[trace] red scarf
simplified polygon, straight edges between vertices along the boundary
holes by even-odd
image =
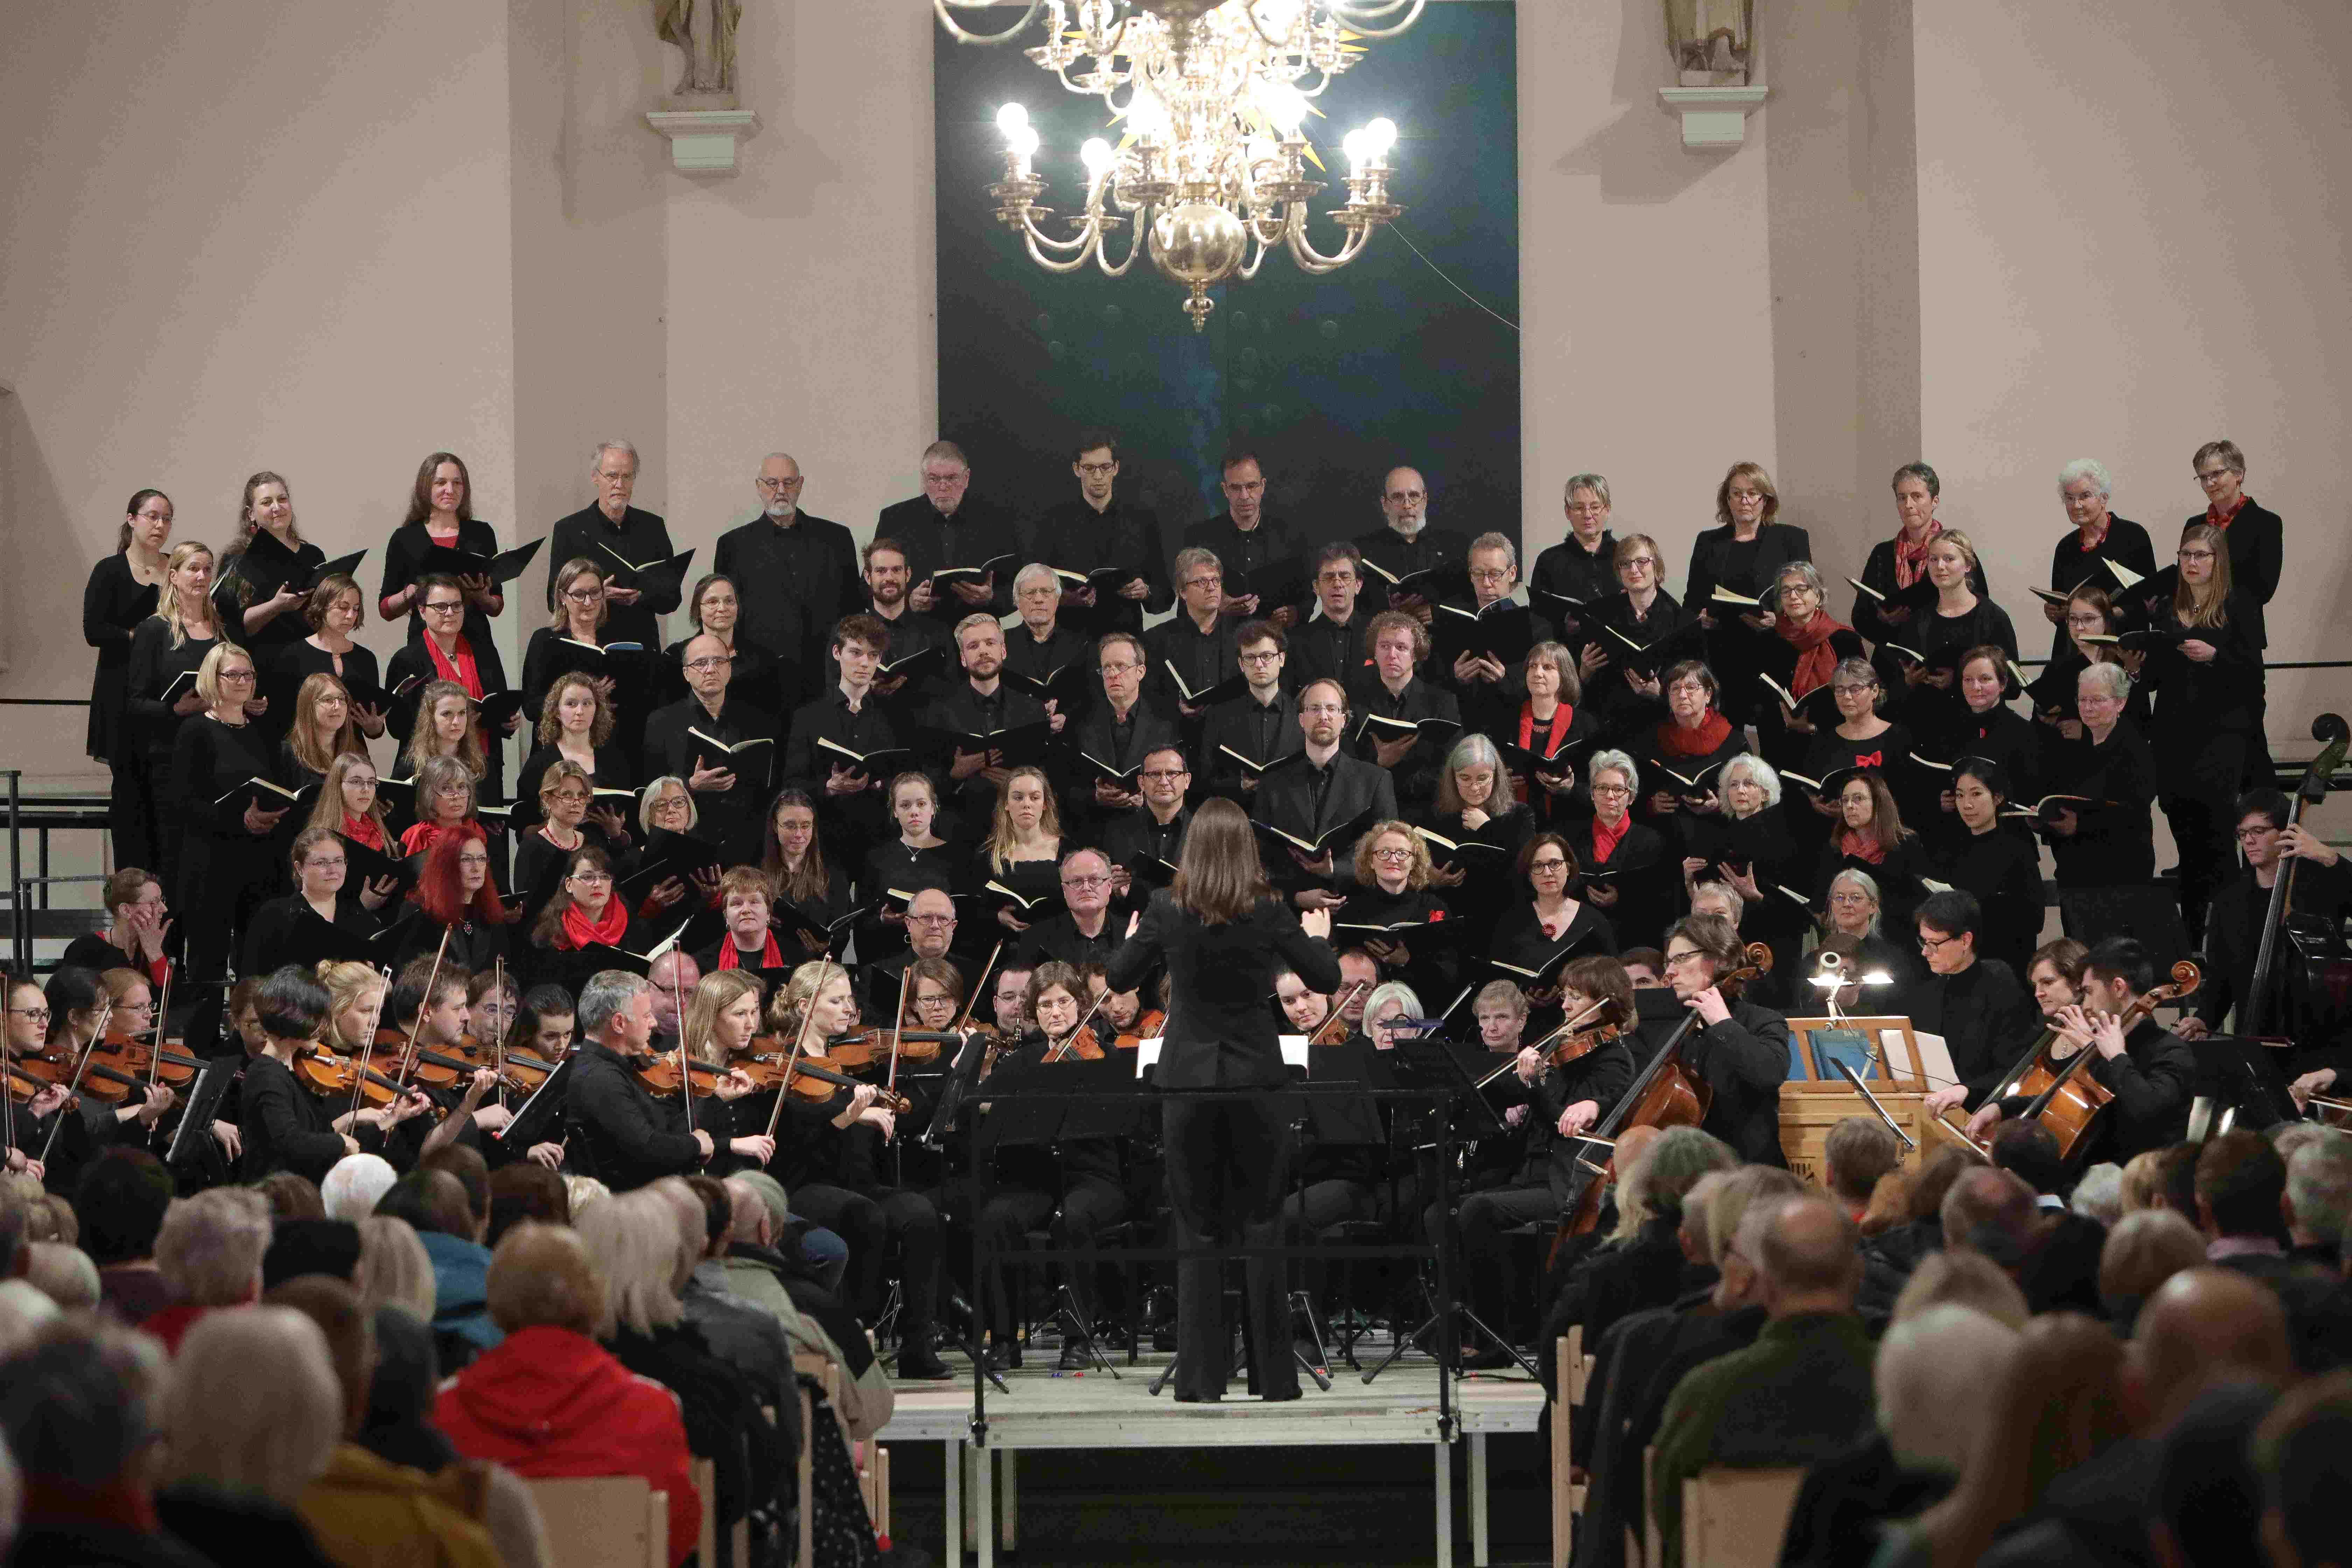
[[[382,853],[387,849],[386,837],[383,826],[373,815],[358,817],[344,814],[340,830],[344,837]]]
[[[1908,588],[1916,582],[1924,571],[1927,546],[1943,530],[1939,521],[1931,520],[1927,531],[1915,545],[1909,539],[1906,531],[1899,530],[1894,541],[1896,584],[1898,588]]]
[[[1720,712],[1710,711],[1705,721],[1695,729],[1685,729],[1671,719],[1657,727],[1656,738],[1661,755],[1681,758],[1708,755],[1719,749],[1731,736],[1731,724]]]
[[[1811,619],[1801,626],[1783,616],[1776,618],[1776,629],[1782,640],[1799,651],[1790,689],[1800,699],[1830,683],[1839,659],[1829,643],[1834,633],[1852,629],[1832,619],[1826,611],[1817,610]]]
[[[625,937],[628,921],[628,910],[624,901],[615,897],[608,901],[602,921],[592,923],[576,902],[568,902],[561,917],[564,949],[577,952],[593,943],[614,945]]]
[[[1886,852],[1874,837],[1864,832],[1849,828],[1842,830],[1839,842],[1840,853],[1843,856],[1863,860],[1868,864],[1876,865],[1883,863]]]
[[[764,945],[757,967],[772,970],[784,967],[784,961],[773,932],[770,931],[764,938]],[[740,951],[731,934],[721,944],[717,968],[722,971],[742,968]]]
[[[1517,721],[1517,743],[1520,749],[1544,756],[1555,754],[1565,737],[1573,720],[1573,709],[1563,700],[1558,704],[1549,723],[1544,742],[1539,750],[1534,743],[1535,721],[1531,702],[1523,702]],[[1528,785],[1523,784],[1514,788],[1515,798],[1523,804],[1529,799]]]
[[[454,658],[444,654],[436,639],[427,634],[424,640],[434,663],[437,678],[460,684],[469,696],[479,702],[485,696],[477,661],[466,638],[461,635],[456,638]]]
[[[2203,521],[2215,527],[2226,531],[2236,515],[2244,508],[2250,499],[2242,491],[2237,500],[2226,514],[2222,513],[2216,505],[2209,505]]]
[[[2086,542],[2083,541],[2081,531],[2078,528],[2078,551],[2086,555],[2101,546],[2111,529],[2113,519],[2110,512],[2105,521],[2102,522]]]
[[[1596,814],[1591,822],[1592,859],[1595,864],[1606,864],[1633,823],[1629,811],[1612,830]]]

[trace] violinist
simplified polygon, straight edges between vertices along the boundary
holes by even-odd
[[[932,1345],[944,1256],[939,1211],[929,1195],[883,1186],[875,1173],[875,1152],[897,1130],[893,1113],[877,1104],[878,1085],[864,1084],[819,1100],[787,1092],[791,1130],[780,1137],[778,1161],[771,1172],[788,1185],[794,1214],[845,1238],[850,1249],[851,1302],[863,1321],[876,1321],[883,1304],[885,1255],[893,1241],[901,1245],[905,1304],[898,1377],[941,1381],[952,1375]],[[852,1032],[859,1014],[846,969],[825,960],[801,964],[770,1005],[770,1031],[784,1047],[823,1063],[824,1057],[809,1047]]]
[[[177,1100],[172,1089],[159,1081],[150,1088],[140,1073],[136,1084],[125,1085],[115,1079],[100,1083],[103,1095],[91,1087],[92,1072],[85,1071],[79,1129],[69,1128],[58,1140],[53,1155],[47,1163],[51,1184],[69,1193],[82,1165],[100,1149],[112,1143],[145,1142]],[[51,1017],[46,1042],[50,1058],[70,1075],[99,1039],[101,1022],[110,1037],[149,1028],[152,1010],[144,981],[129,971],[117,971],[128,984],[123,994],[135,994],[141,1006],[135,1014],[113,1005],[115,992],[87,969],[61,968],[53,972],[45,989]],[[107,1064],[93,1061],[92,1069]]]
[[[45,1033],[51,1019],[51,1009],[41,987],[28,981],[14,981],[6,986],[5,1022],[7,1053],[10,1061],[7,1104],[0,1111],[6,1116],[5,1158],[7,1170],[44,1180],[46,1173],[40,1155],[56,1119],[71,1097],[66,1072],[45,1072],[36,1078],[16,1064],[45,1054]]]
[[[1140,989],[1110,993],[1106,971],[1099,964],[1088,964],[1080,971],[1087,986],[1086,1005],[1096,1010],[1096,1023],[1089,1026],[1097,1043],[1107,1047],[1135,1048],[1142,1038],[1159,1034],[1164,1024],[1164,1012],[1145,1013]]]
[[[467,982],[467,1002],[470,1016],[466,1037],[461,1043],[470,1048],[487,1051],[492,1043],[508,1038],[520,1009],[520,994],[512,976],[497,967],[478,968]]]
[[[1001,1040],[1016,1040],[1035,1026],[1028,1005],[1028,984],[1034,967],[1024,963],[1008,961],[997,968],[989,1002],[994,1028]]]
[[[394,945],[390,960],[400,966],[441,951],[444,968],[461,975],[491,969],[509,952],[509,924],[516,918],[500,899],[491,876],[492,852],[481,826],[468,822],[436,839],[425,853],[416,885],[409,893],[409,902],[421,918],[412,920]]]
[[[624,970],[594,972],[579,994],[576,1016],[583,1043],[577,1053],[565,1106],[566,1164],[580,1173],[592,1174],[615,1193],[634,1190],[663,1176],[694,1172],[711,1157],[717,1145],[712,1132],[698,1125],[691,1132],[673,1129],[668,1117],[635,1076],[635,1064],[647,1054],[655,1026],[652,988],[646,980]]]
[[[1379,967],[1375,960],[1360,948],[1348,947],[1339,951],[1340,983],[1337,991],[1331,994],[1331,1003],[1344,1018],[1349,1037],[1361,1038],[1364,1035],[1364,1016],[1372,990],[1381,984]]]
[[[1275,976],[1275,996],[1286,1025],[1286,1032],[1313,1036],[1330,1016],[1331,996],[1310,989],[1293,971],[1283,969]]]
[[[1664,953],[1664,981],[1700,1021],[1678,1047],[1681,1066],[1712,1088],[1712,1101],[1700,1126],[1730,1146],[1748,1163],[1786,1166],[1779,1138],[1779,1088],[1787,1078],[1789,1031],[1784,1016],[1743,999],[1726,998],[1716,982],[1742,965],[1742,950],[1737,934],[1722,921],[1705,915],[1678,920],[1669,930]]]
[[[995,1173],[971,1222],[996,1258],[1016,1254],[1027,1231],[1049,1225],[1055,1248],[1089,1248],[1102,1229],[1121,1222],[1128,1211],[1118,1144],[1114,1138],[1075,1138],[1052,1145],[1001,1143],[995,1152]],[[1087,1055],[1090,1033],[1078,1027],[1087,1010],[1086,981],[1073,965],[1050,961],[1039,966],[1029,981],[1028,1001],[1039,1027],[1004,1053],[998,1072]],[[1082,1370],[1092,1360],[1088,1343],[1094,1326],[1093,1266],[1070,1261],[1063,1265],[1063,1283],[1076,1302],[1076,1319],[1063,1342],[1060,1370]],[[1018,1366],[1019,1352],[1012,1305],[1000,1274],[983,1284],[993,1343],[989,1359],[993,1366]],[[971,1215],[970,1197],[954,1206]]]
[[[1605,1037],[1633,1023],[1633,990],[1622,967],[1613,957],[1592,955],[1572,960],[1562,974],[1561,997],[1570,1033],[1517,1049],[1514,1071],[1496,1082],[1507,1101],[1506,1121],[1528,1131],[1517,1167],[1502,1184],[1460,1196],[1452,1228],[1465,1270],[1471,1308],[1482,1321],[1508,1334],[1518,1331],[1510,1315],[1533,1299],[1518,1277],[1509,1233],[1521,1226],[1557,1219],[1569,1199],[1579,1157],[1602,1163],[1599,1149],[1574,1141],[1613,1108],[1632,1083],[1636,1067],[1626,1042]],[[1483,989],[1475,1002],[1483,1035],[1514,1035],[1526,1019],[1527,1001],[1511,982],[1496,981]],[[1492,1370],[1513,1364],[1507,1350],[1491,1347],[1464,1362],[1465,1370]],[[1434,1242],[1440,1217],[1433,1203],[1423,1215],[1424,1235]]]
[[[741,970],[782,971],[790,966],[770,916],[775,901],[775,886],[766,872],[754,866],[739,865],[725,872],[719,882],[720,910],[726,930],[717,942],[693,954],[704,975]]]
[[[2276,789],[2256,789],[2241,795],[2236,804],[2236,840],[2245,855],[2246,869],[2215,897],[2209,921],[2205,951],[2210,961],[2194,1015],[2175,1026],[2181,1038],[2194,1040],[2220,1031],[2234,1007],[2244,1019],[2259,951],[2278,876],[2292,861],[2302,861],[2293,885],[2288,919],[2331,933],[2339,929],[2344,907],[2352,898],[2352,872],[2335,848],[2293,820],[2288,796]],[[2296,1059],[2294,1091],[2332,1090],[2339,1076],[2333,1062]],[[2302,1034],[2293,1026],[2307,1023],[2273,1003],[2261,1009],[2273,1032]],[[2282,969],[2298,969],[2300,962],[2281,932],[2279,964]],[[2273,990],[2294,994],[2302,986],[2273,981]],[[2315,1043],[2297,1037],[2298,1058]]]
[[[390,890],[383,887],[353,887],[349,880],[346,845],[340,836],[327,827],[306,827],[294,840],[290,859],[297,890],[261,905],[247,930],[239,973],[261,973],[297,939],[317,952],[315,922],[323,922],[354,944],[375,932],[378,923],[376,912],[384,905]]]
[[[707,1130],[716,1144],[724,1142],[725,1152],[714,1155],[710,1170],[722,1176],[740,1169],[766,1166],[775,1155],[776,1141],[766,1131],[775,1089],[761,1091],[749,1078],[732,1072],[740,1058],[757,1050],[765,985],[758,975],[735,968],[702,975],[690,994],[682,1025],[690,1055],[722,1074],[709,1097],[697,1099],[693,1111],[696,1127]]]
[[[477,1053],[465,1042],[471,1021],[467,975],[444,960],[436,975],[434,956],[427,954],[406,963],[385,997],[374,1059],[375,1071],[399,1079],[413,1035],[415,1052],[440,1058],[442,1063],[475,1061]],[[419,1124],[405,1134],[388,1135],[383,1154],[397,1169],[409,1170],[438,1150],[457,1142],[481,1152],[487,1134],[497,1132],[512,1118],[507,1106],[483,1101],[498,1086],[496,1070],[486,1064],[462,1074],[463,1090],[455,1106],[417,1141]]]
[[[81,967],[101,972],[120,965],[138,969],[160,986],[170,966],[163,952],[172,926],[162,884],[156,874],[134,866],[119,868],[105,881],[102,900],[110,921],[104,932],[87,932],[73,939],[58,961],[60,967]]]
[[[1973,894],[1956,889],[1931,894],[1916,915],[1918,945],[1929,973],[1926,981],[1909,990],[1905,999],[1916,1030],[1945,1038],[1958,1081],[1929,1092],[1922,1110],[1937,1118],[1955,1107],[1974,1110],[1996,1089],[2013,1064],[2021,1045],[2035,1033],[2036,1016],[2032,997],[2011,966],[2000,959],[1978,953],[1984,921],[1982,908]]]
[[[1334,1096],[1308,1104],[1299,1124],[1301,1146],[1295,1183],[1284,1202],[1282,1219],[1286,1246],[1305,1246],[1309,1239],[1338,1240],[1338,1226],[1379,1218],[1383,1155],[1390,1140],[1381,1108],[1369,1100]],[[1330,996],[1312,990],[1295,972],[1286,967],[1275,974],[1275,995],[1282,1013],[1284,1033],[1307,1035],[1311,1044],[1364,1047],[1370,1043],[1343,1018],[1332,1019]],[[1300,1281],[1319,1313],[1327,1299],[1328,1262],[1313,1254],[1298,1261]],[[1335,1074],[1321,1059],[1331,1053],[1310,1052],[1308,1078],[1329,1080]],[[1369,981],[1354,987],[1358,1005],[1372,988]]]
[[[2059,1037],[2046,1053],[2059,1064],[2084,1048],[2097,1053],[2083,1068],[2116,1098],[2088,1134],[2095,1148],[2079,1158],[2121,1163],[2141,1152],[2179,1143],[2185,1134],[2197,1064],[2190,1047],[2147,1016],[2126,1034],[2120,1017],[2157,984],[2157,966],[2144,946],[2132,937],[2110,937],[2093,947],[2085,963],[2079,1003],[2062,1007],[2053,1022]],[[1986,1142],[2003,1120],[2018,1117],[2030,1106],[2030,1097],[2019,1095],[1986,1103],[1969,1120],[1969,1136]]]
[[[314,976],[290,964],[270,974],[256,990],[248,1005],[233,1020],[247,1037],[248,1059],[242,1079],[239,1132],[243,1150],[242,1179],[249,1183],[279,1170],[291,1170],[316,1183],[345,1154],[381,1151],[387,1132],[430,1108],[423,1094],[404,1094],[384,1107],[335,1111],[340,1097],[323,1098],[302,1086],[293,1072],[297,1057],[313,1049],[332,1005],[329,989]]]

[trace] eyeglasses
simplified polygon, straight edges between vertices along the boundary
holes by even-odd
[[[1834,695],[1844,696],[1865,695],[1874,691],[1878,689],[1874,682],[1864,683],[1848,682],[1835,685],[1832,689]]]
[[[1146,781],[1165,782],[1179,780],[1189,776],[1189,769],[1176,768],[1174,769],[1149,769],[1142,772],[1140,777]]]
[[[1763,492],[1754,489],[1732,489],[1727,492],[1729,500],[1736,501],[1760,500],[1765,499]]]
[[[1918,944],[1924,952],[1931,954],[1940,951],[1940,947],[1964,940],[1958,936],[1933,936],[1922,930],[1918,938]]]
[[[1348,710],[1343,705],[1324,703],[1302,705],[1300,711],[1304,714],[1311,716],[1336,716],[1344,715]]]
[[[1079,890],[1087,890],[1109,885],[1113,879],[1109,876],[1098,874],[1062,878],[1061,883],[1065,888]]]
[[[435,615],[453,615],[461,612],[463,608],[463,601],[428,601],[421,607],[425,613]]]
[[[1705,953],[1694,949],[1687,949],[1678,952],[1669,952],[1664,956],[1664,962],[1666,969],[1673,970],[1703,958]]]
[[[1548,873],[1564,873],[1567,868],[1567,860],[1559,858],[1533,859],[1529,864],[1530,872]]]
[[[1117,460],[1108,462],[1097,463],[1079,463],[1076,465],[1078,471],[1085,476],[1096,478],[1107,477],[1115,472],[1118,467]]]
[[[1391,502],[1403,502],[1425,500],[1425,491],[1416,489],[1388,491],[1385,498]]]
[[[1131,662],[1115,662],[1099,666],[1099,673],[1106,678],[1119,676],[1138,671],[1144,668],[1141,664]]]
[[[12,1015],[34,1019],[46,1023],[52,1017],[52,1012],[47,1006],[33,1009],[7,1009]]]
[[[2210,561],[2215,558],[2215,552],[2209,550],[2182,548],[2177,553],[2177,559],[2183,562],[2195,561]]]
[[[713,656],[687,660],[684,667],[688,670],[698,673],[706,673],[724,668],[733,662],[732,658]]]
[[[1621,569],[1642,567],[1656,567],[1659,563],[1658,558],[1653,555],[1638,555],[1623,559],[1617,563]]]
[[[1204,589],[1213,586],[1222,586],[1222,575],[1212,574],[1204,574],[1189,577],[1181,585],[1184,590]]]
[[[575,790],[555,792],[546,798],[557,804],[569,805],[585,804],[592,798],[588,794]]]
[[[572,873],[572,879],[585,884],[607,884],[613,881],[612,873],[604,870],[581,869]],[[488,860],[484,859],[481,863],[486,865]]]
[[[461,867],[477,867],[487,868],[490,862],[487,854],[461,854],[457,858],[457,864]],[[604,880],[611,879],[608,874]],[[583,875],[582,879],[589,879]]]
[[[592,588],[576,588],[565,591],[563,595],[566,599],[575,603],[592,603],[606,596],[606,591],[603,586]]]
[[[217,679],[223,682],[250,682],[256,679],[255,672],[251,668],[233,669],[223,668],[218,672]]]
[[[2218,468],[2210,470],[2197,470],[2195,476],[2200,483],[2209,484],[2218,482],[2230,476],[2234,470],[2225,468]]]
[[[2081,615],[2070,615],[2066,616],[2066,624],[2071,627],[2080,627],[2089,629],[2096,629],[2105,626],[2106,618],[2095,613]]]
[[[944,487],[962,483],[968,477],[968,470],[961,470],[951,473],[925,473],[923,479],[924,485]]]
[[[1511,570],[1507,568],[1499,569],[1490,568],[1472,568],[1468,574],[1474,582],[1487,583],[1500,582],[1511,575]]]
[[[1856,892],[1832,892],[1828,900],[1832,905],[1848,908],[1867,905],[1870,901],[1866,896]]]
[[[906,918],[909,923],[929,927],[953,924],[956,918],[952,913],[915,914],[909,913]]]
[[[1251,665],[1270,665],[1281,659],[1284,656],[1281,650],[1265,650],[1258,652],[1245,652],[1238,655],[1239,662]]]
[[[1410,861],[1412,858],[1412,851],[1409,847],[1376,847],[1371,853],[1373,859],[1384,861]]]
[[[1315,580],[1318,584],[1338,586],[1356,583],[1359,575],[1350,570],[1347,572],[1324,572],[1318,574]]]
[[[2241,827],[2235,830],[2235,837],[2242,842],[2258,839],[2266,836],[2279,834],[2283,829],[2265,824],[2246,827]]]
[[[1629,796],[1633,792],[1630,787],[1622,784],[1593,784],[1591,788],[1591,793],[1596,795],[1619,796]]]
[[[804,481],[799,475],[788,478],[779,479],[761,477],[757,479],[758,487],[765,489],[783,489],[800,487]]]
[[[314,858],[305,860],[304,865],[306,868],[320,870],[343,868],[348,864],[346,857],[338,856],[331,858]]]

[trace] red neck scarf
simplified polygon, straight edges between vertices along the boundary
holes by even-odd
[[[460,684],[470,697],[479,701],[486,694],[482,685],[476,658],[466,638],[461,635],[455,639],[454,655],[445,655],[435,638],[428,634],[424,638],[438,679]]]
[[[1863,831],[1849,828],[1841,830],[1839,844],[1841,855],[1863,860],[1873,865],[1883,864],[1886,852],[1874,836]]]
[[[592,943],[616,944],[625,936],[628,921],[628,911],[623,900],[616,897],[609,900],[602,920],[592,923],[576,902],[567,903],[561,918],[564,943],[569,950],[577,951]]]
[[[1672,718],[1657,727],[1656,739],[1662,755],[1684,758],[1708,755],[1720,748],[1731,736],[1731,724],[1720,712],[1710,711],[1703,722],[1695,729],[1685,729]]]
[[[2111,512],[2085,542],[2079,528],[2077,533],[2078,550],[2084,553],[2094,551],[2103,544],[2110,531],[2113,521]]]
[[[1595,864],[1606,864],[1632,824],[1633,820],[1629,811],[1612,829],[1596,815],[1591,823],[1592,858]]]
[[[1536,723],[1531,703],[1523,701],[1517,721],[1517,744],[1523,750],[1547,756],[1554,754],[1564,739],[1573,720],[1573,709],[1565,701],[1559,702],[1548,725],[1544,741],[1539,748],[1535,744],[1534,734]],[[1519,785],[1513,788],[1514,798],[1523,804],[1528,799],[1528,785]]]
[[[2248,502],[2249,498],[2242,491],[2237,500],[2225,514],[2217,506],[2210,504],[2204,518],[2205,521],[2226,531],[2234,519]]]
[[[1917,581],[1924,570],[1927,546],[1943,530],[1939,521],[1931,520],[1927,531],[1915,544],[1909,538],[1906,531],[1899,529],[1894,542],[1896,582],[1898,588],[1908,588]]]
[[[386,838],[383,826],[373,816],[356,817],[344,814],[340,832],[347,838],[381,852],[386,850]]]
[[[1782,640],[1799,651],[1790,689],[1800,699],[1830,682],[1839,659],[1829,641],[1836,632],[1852,629],[1832,619],[1825,610],[1817,610],[1810,621],[1799,626],[1784,616],[1776,618],[1776,629]]]
[[[779,969],[784,967],[784,961],[773,932],[770,931],[764,937],[764,945],[756,967],[763,969]],[[742,953],[731,932],[722,943],[717,965],[718,970],[732,970],[742,967]]]

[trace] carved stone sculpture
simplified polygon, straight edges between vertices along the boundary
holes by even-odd
[[[736,33],[742,9],[740,0],[653,0],[658,37],[678,47],[685,56],[685,68],[673,95],[674,101],[699,107],[735,107]]]
[[[1752,57],[1754,0],[1664,0],[1669,43],[1683,87],[1744,87],[1749,83]]]

